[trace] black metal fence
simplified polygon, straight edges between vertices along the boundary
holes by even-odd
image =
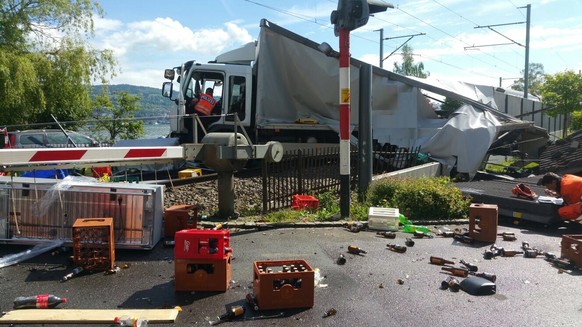
[[[329,191],[339,191],[340,187],[339,156],[339,147],[335,146],[321,148],[299,149],[286,152],[282,161],[278,163],[269,163],[263,162],[262,173],[263,188],[262,193],[262,209],[263,213],[291,206],[293,194],[317,194]],[[420,147],[411,149],[401,148],[387,148],[375,150],[373,154],[373,174],[380,174],[414,166],[419,163],[418,159]],[[351,164],[350,181],[353,190],[357,184],[358,176],[358,151],[352,151],[350,155]]]

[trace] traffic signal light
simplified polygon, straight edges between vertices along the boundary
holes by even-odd
[[[387,8],[393,8],[393,5],[379,0],[339,0],[337,10],[332,11],[331,16],[331,23],[334,24],[334,32],[337,37],[340,29],[346,29],[350,31],[367,24],[369,17],[369,15],[377,12],[386,11]]]

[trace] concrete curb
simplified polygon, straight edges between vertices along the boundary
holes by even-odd
[[[198,226],[205,228],[215,228],[218,224],[222,224],[223,228],[230,229],[256,229],[261,230],[268,229],[291,228],[311,228],[334,227],[342,227],[349,221],[341,220],[340,221],[318,222],[239,222],[235,221],[219,222],[212,222],[208,221],[198,222]],[[413,221],[413,224],[427,226],[463,225],[469,223],[469,219],[457,219],[455,220],[441,220],[419,221]],[[367,226],[367,221],[360,221],[366,228]]]

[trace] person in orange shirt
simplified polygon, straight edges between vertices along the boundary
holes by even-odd
[[[543,185],[546,189],[547,194],[563,198],[565,205],[559,208],[558,212],[561,218],[565,220],[571,220],[582,224],[582,177],[576,176],[577,175],[566,174],[561,177],[559,175],[550,172],[545,174],[538,183],[539,185]]]
[[[200,94],[198,99],[194,99],[194,109],[199,115],[204,116],[210,116],[217,103],[213,96],[213,88],[207,88],[204,94]]]

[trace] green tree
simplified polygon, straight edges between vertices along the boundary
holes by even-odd
[[[574,113],[582,110],[582,75],[569,70],[551,75],[546,75],[546,80],[540,89],[542,97],[542,102],[545,108],[550,108],[547,112],[549,116],[554,117],[559,114],[564,114],[564,122],[563,137],[567,136],[567,131],[569,126],[568,121],[568,116]]]
[[[61,121],[78,121],[87,118],[90,114],[92,107],[90,96],[92,82],[107,83],[108,79],[115,75],[115,60],[110,50],[98,51],[89,47],[85,39],[93,34],[93,13],[102,14],[102,10],[95,0],[1,0],[0,5],[0,109],[0,120],[3,125],[17,125],[52,122],[51,114],[55,116]],[[76,125],[69,125],[68,128],[75,129]]]
[[[413,52],[413,48],[405,44],[402,49],[402,59],[403,61],[401,65],[395,62],[394,63],[394,67],[393,72],[403,75],[408,76],[413,76],[421,78],[426,78],[431,74],[428,72],[424,73],[424,66],[422,62],[418,63],[419,64],[414,64]]]
[[[135,114],[139,109],[137,104],[141,98],[136,95],[132,95],[124,91],[114,93],[112,102],[107,87],[103,87],[100,94],[96,97],[95,101],[96,107],[93,111],[93,117],[96,122],[94,129],[97,131],[105,131],[109,133],[109,143],[113,144],[118,139],[136,139],[144,135],[144,126],[143,121],[135,119]]]
[[[462,106],[464,104],[462,101],[446,97],[440,108],[441,112],[447,117],[452,113]]]
[[[529,88],[528,93],[536,95],[540,95],[540,87],[544,84],[545,80],[544,66],[540,63],[529,63],[528,80]],[[511,87],[513,89],[519,91],[524,91],[524,77],[518,79]],[[521,70],[522,77],[525,74],[525,70]]]

